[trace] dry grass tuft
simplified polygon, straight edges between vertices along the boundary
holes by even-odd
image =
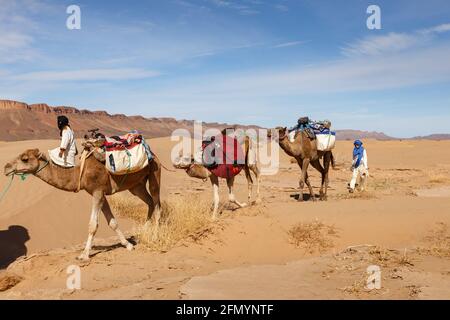
[[[108,201],[114,214],[117,214],[117,216],[129,218],[140,223],[145,223],[147,217],[148,209],[147,205],[140,200],[140,199],[128,192],[122,192],[114,195],[108,198]]]
[[[291,228],[288,232],[290,238],[290,242],[297,247],[307,249],[311,254],[315,251],[321,252],[334,246],[333,238],[338,236],[337,231],[335,227],[327,225],[317,220],[316,221],[305,223],[300,223]]]
[[[436,184],[443,184],[449,182],[449,180],[448,176],[441,174],[429,174],[429,183]]]
[[[352,199],[367,200],[378,199],[377,195],[373,192],[371,192],[366,190],[364,191],[355,191],[354,193],[344,192],[346,193],[341,193],[336,195],[335,198],[339,200],[348,200]]]
[[[397,263],[401,266],[411,267],[415,265],[414,264],[412,256],[407,254],[407,250],[406,247],[403,253],[400,257],[397,258]]]
[[[191,196],[187,197],[175,196],[168,200],[162,202],[162,209],[160,223],[158,231],[152,222],[146,222],[148,206],[138,198],[126,193],[117,194],[109,198],[109,202],[114,213],[117,213],[118,216],[130,218],[137,222],[138,226],[135,231],[137,239],[140,243],[153,250],[162,251],[166,251],[174,246],[182,240],[198,241],[207,235],[212,232],[211,212],[209,203],[200,200],[198,196]]]
[[[342,291],[347,294],[359,296],[361,293],[366,292],[370,292],[366,289],[365,285],[366,286],[367,277],[365,274],[359,279],[354,281],[352,285],[341,288],[338,288]]]
[[[430,254],[434,256],[443,257],[450,257],[450,232],[449,228],[447,224],[441,222],[437,224],[437,227],[433,230],[430,233],[425,239],[430,245],[425,248],[420,248],[418,252]]]
[[[196,242],[202,239],[212,232],[213,227],[211,219],[210,205],[202,201],[197,197],[193,196],[188,198],[180,197],[174,197],[168,201],[162,203],[162,215],[160,224],[157,230],[155,225],[150,222],[144,223],[139,226],[136,231],[139,242],[152,250],[162,251],[166,251],[185,239]]]
[[[16,275],[4,272],[0,272],[0,292],[6,291],[12,288],[18,284],[24,279]]]
[[[379,191],[391,191],[396,184],[394,183],[393,182],[391,178],[382,178],[380,179],[373,179],[371,182],[371,186],[374,190]]]

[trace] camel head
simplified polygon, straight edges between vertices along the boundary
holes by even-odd
[[[276,128],[269,130],[267,134],[268,138],[270,139],[274,138],[277,141],[283,140],[288,135],[288,131],[286,127],[276,127]],[[273,133],[275,132],[276,134],[274,135]]]
[[[40,160],[46,160],[45,156],[37,149],[29,149],[24,152],[17,157],[13,160],[5,165],[4,170],[4,174],[8,176],[12,174],[34,174],[39,170],[40,166]]]
[[[210,172],[202,165],[197,163],[195,163],[194,158],[191,156],[186,156],[182,157],[181,155],[174,159],[173,164],[174,168],[178,169],[182,169],[186,171],[187,174],[191,177],[203,180],[205,180],[210,176]]]
[[[173,163],[173,167],[177,169],[188,169],[193,163],[194,162],[192,156],[186,156],[182,157],[181,155],[174,159]]]

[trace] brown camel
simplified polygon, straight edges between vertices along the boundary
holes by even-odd
[[[213,219],[218,218],[219,196],[219,178],[201,164],[195,162],[194,157],[182,158],[180,157],[174,160],[174,167],[178,169],[184,169],[189,176],[194,178],[201,179],[206,181],[209,178],[213,187],[213,211],[212,215]],[[250,205],[253,191],[253,180],[251,172],[255,175],[257,188],[257,196],[255,203],[261,202],[260,195],[260,170],[255,151],[253,148],[252,142],[249,137],[244,137],[245,155],[245,161],[244,170],[248,185],[248,202]],[[234,177],[226,179],[229,192],[229,201],[237,205],[241,208],[246,207],[248,203],[241,203],[237,201],[233,192],[234,181]]]
[[[330,164],[334,167],[334,158],[331,151],[317,151],[317,140],[311,140],[304,131],[301,131],[296,134],[294,142],[290,142],[289,140],[287,128],[278,127],[274,129],[278,133],[278,137],[277,141],[282,149],[290,156],[295,158],[302,171],[299,184],[299,188],[300,192],[298,201],[303,201],[303,193],[304,183],[308,186],[310,193],[310,198],[312,201],[316,201],[314,194],[313,189],[310,183],[307,170],[310,164],[317,170],[320,172],[322,179],[320,194],[320,200],[326,200],[329,181],[328,172],[329,172]],[[321,157],[323,160],[323,167],[320,161]],[[270,130],[268,136],[272,136]]]
[[[102,163],[93,156],[89,156],[86,160],[82,176],[80,181],[80,166],[69,168],[63,168],[54,164],[42,153],[37,149],[28,149],[4,167],[4,175],[19,174],[32,174],[47,183],[61,190],[72,192],[77,192],[79,186],[92,196],[92,208],[89,226],[89,233],[84,252],[77,258],[88,261],[93,239],[97,231],[99,214],[102,210],[110,228],[115,231],[119,238],[122,245],[129,250],[133,250],[133,245],[126,239],[120,230],[105,196],[128,190],[134,195],[138,197],[148,205],[148,221],[151,217],[158,226],[160,215],[160,187],[161,165],[156,157],[147,167],[137,172],[122,176],[115,176],[110,174]],[[87,152],[93,145],[83,144]],[[146,187],[148,181],[150,193]]]

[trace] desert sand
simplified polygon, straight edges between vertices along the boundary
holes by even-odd
[[[0,299],[314,299],[450,299],[450,202],[450,141],[383,141],[369,140],[364,142],[369,154],[370,178],[367,192],[349,195],[346,188],[351,175],[349,171],[352,147],[351,141],[338,141],[335,153],[339,169],[330,171],[329,199],[325,202],[299,202],[295,199],[300,169],[281,152],[281,166],[277,175],[262,177],[262,203],[238,210],[233,206],[223,205],[220,220],[210,223],[209,230],[200,236],[185,238],[167,250],[156,250],[138,242],[135,251],[123,249],[101,216],[99,231],[94,242],[94,255],[89,263],[80,263],[76,259],[86,238],[90,209],[90,197],[84,192],[77,194],[58,191],[31,175],[24,182],[17,178],[0,205],[0,277],[14,276],[21,279],[0,294]],[[186,199],[197,197],[206,203],[211,202],[212,191],[209,182],[191,179],[183,171],[171,172],[163,170],[162,200],[170,201],[175,197]],[[50,149],[59,143],[55,140],[0,142],[0,167],[27,148]],[[172,143],[168,137],[149,140],[150,145],[164,164],[169,165]],[[380,290],[366,290],[367,268],[370,264],[380,266],[382,281]],[[66,289],[67,269],[71,265],[81,266],[81,290]],[[119,215],[119,223],[130,237],[134,235],[138,222],[124,215]],[[246,201],[247,189],[245,177],[241,174],[235,182],[237,199]],[[319,175],[311,168],[310,173],[315,192],[319,191]],[[303,238],[291,230],[300,224],[300,230],[312,228]],[[221,183],[221,200],[226,199],[226,185]],[[4,186],[9,179],[1,175],[0,186]]]

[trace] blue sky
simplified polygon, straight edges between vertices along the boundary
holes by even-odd
[[[337,129],[356,129],[381,131],[400,137],[449,132],[450,116],[450,4],[448,0],[343,1],[321,0],[226,0],[104,1],[0,0],[0,98],[18,100],[30,103],[44,102],[53,105],[66,105],[95,110],[106,110],[111,113],[140,114],[147,116],[169,116],[181,119],[257,124],[262,126],[293,125],[298,117],[306,114],[315,119],[331,119]],[[67,30],[66,25],[66,7],[72,3],[81,7],[81,30]],[[382,30],[370,30],[366,27],[367,7],[375,3],[381,8]]]

